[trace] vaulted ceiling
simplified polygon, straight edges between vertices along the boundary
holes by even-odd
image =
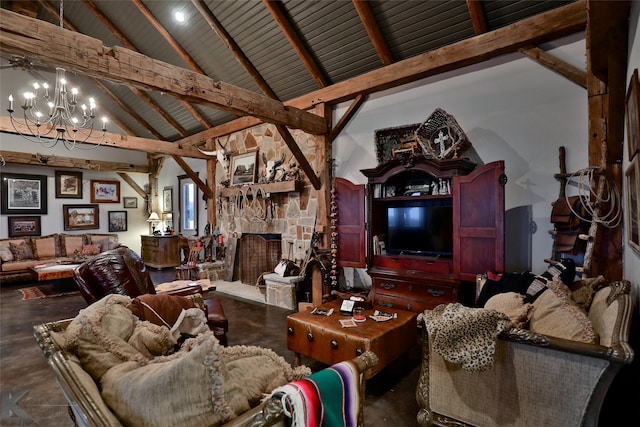
[[[64,28],[90,36],[108,47],[120,46],[149,58],[208,77],[215,82],[223,82],[243,96],[248,93],[260,94],[238,110],[219,108],[220,104],[196,102],[188,97],[152,86],[128,84],[126,79],[111,79],[97,72],[72,77],[84,90],[96,98],[104,115],[131,136],[168,141],[179,141],[234,121],[251,109],[251,103],[261,104],[265,98],[272,98],[285,104],[318,93],[316,102],[323,102],[321,89],[336,88],[330,97],[332,102],[349,99],[359,90],[381,90],[426,76],[423,68],[396,79],[380,80],[383,71],[398,72],[392,66],[416,59],[436,62],[437,58],[425,56],[432,52],[441,54],[445,48],[503,28],[510,28],[510,33],[498,34],[503,38],[518,33],[516,23],[552,10],[563,8],[574,1],[547,1],[519,0],[512,1],[438,0],[421,1],[347,0],[220,1],[204,0],[180,1],[169,0],[151,1],[134,0],[104,1],[81,0],[60,2],[36,1],[2,1],[2,8],[58,25],[62,11]],[[0,47],[1,66],[18,68],[51,76],[43,71],[57,65],[54,59],[26,54],[4,43],[10,32],[4,30]],[[352,90],[347,87],[354,79],[376,72],[379,82],[368,88],[362,82]],[[585,28],[583,19],[582,26],[566,25],[556,32],[550,28],[548,40],[536,37],[542,42]],[[183,12],[184,20],[181,24],[174,19],[175,12]],[[523,42],[515,40],[509,47],[513,51]],[[300,103],[300,108],[308,108],[315,100]],[[465,65],[471,61],[462,59],[455,66]],[[527,27],[522,27],[523,34],[531,30]],[[435,67],[430,74],[441,72]],[[494,57],[500,50],[490,52]]]

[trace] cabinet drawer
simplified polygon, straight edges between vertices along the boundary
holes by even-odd
[[[406,257],[396,256],[374,256],[374,264],[379,267],[391,269],[402,269],[404,270],[411,269],[411,259]]]
[[[457,290],[454,286],[446,284],[418,282],[413,282],[380,278],[373,278],[374,294],[374,302],[388,308],[400,308],[412,311],[416,311],[415,307],[427,306],[432,308],[440,304],[444,304],[457,301]]]
[[[435,259],[425,258],[411,258],[411,264],[410,269],[423,272],[439,274],[452,274],[452,264],[450,260]]]
[[[385,295],[376,295],[374,299],[374,304],[381,307],[386,311],[393,310],[404,310],[416,313],[420,313],[428,309],[430,310],[436,307],[440,303],[436,303],[419,300],[413,300]]]
[[[142,240],[142,244],[143,246],[158,247],[159,245],[159,241],[158,239],[150,238],[146,238]]]

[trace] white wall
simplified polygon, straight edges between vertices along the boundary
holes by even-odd
[[[128,231],[118,233],[119,242],[128,246],[139,253],[140,241],[139,235],[149,233],[149,225],[146,221],[145,202],[135,191],[114,172],[104,172],[88,170],[81,171],[83,176],[83,199],[59,199],[55,197],[55,170],[65,170],[60,168],[8,164],[0,167],[0,171],[4,173],[14,173],[38,175],[43,175],[47,177],[47,189],[48,209],[47,214],[41,216],[41,231],[43,236],[53,233],[63,232],[71,234],[97,232],[104,233],[108,232],[108,211],[127,211]],[[98,230],[64,231],[63,212],[63,204],[90,204],[89,184],[91,179],[112,180],[120,181],[121,203],[98,203],[100,228]],[[68,151],[64,149],[47,149],[14,135],[0,134],[0,150],[17,151],[24,151],[24,144],[31,144],[30,151],[36,153],[69,157],[86,158],[90,156],[88,152]],[[102,147],[91,151],[92,158],[96,156],[105,161],[125,161],[138,164],[146,164],[146,156],[143,152],[140,159],[136,159],[137,154],[107,147]],[[124,209],[122,201],[122,197],[137,197],[139,206],[135,209]],[[147,174],[131,173],[129,175],[142,188],[148,181]],[[0,237],[8,237],[8,224],[7,215],[3,215],[0,224]]]
[[[374,95],[367,100],[334,142],[334,155],[337,165],[337,175],[358,183],[366,183],[365,177],[358,171],[377,166],[374,147],[374,130],[425,121],[438,107],[453,115],[470,140],[482,164],[504,159],[507,176],[509,180],[505,189],[506,209],[532,204],[533,219],[538,229],[532,236],[532,272],[543,272],[547,267],[543,260],[551,255],[552,241],[547,231],[552,228],[550,222],[551,203],[557,199],[560,187],[553,175],[559,172],[558,148],[565,145],[567,152],[567,171],[573,171],[587,167],[587,97],[586,90],[524,57],[516,54],[442,75]],[[564,39],[565,46],[554,48],[551,53],[581,68],[585,68],[585,45],[583,40]],[[339,119],[349,105],[345,103],[335,110],[334,121]]]
[[[640,15],[640,2],[635,1],[631,3],[631,10],[629,22],[629,49],[627,79],[627,87],[634,69],[640,68],[640,33],[639,29]],[[640,256],[631,249],[627,242],[627,231],[625,222],[625,232],[623,240],[623,249],[624,277],[631,281],[636,295],[637,306],[640,306]],[[626,171],[630,163],[627,147],[627,135],[625,130],[625,141],[623,166],[623,170]],[[625,196],[625,207],[627,206]]]

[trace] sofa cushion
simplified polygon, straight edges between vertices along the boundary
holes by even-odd
[[[505,314],[506,314],[513,323],[516,328],[525,328],[529,320],[529,314],[533,306],[529,303],[524,303],[524,295],[516,292],[506,292],[495,295],[488,300],[484,308],[496,310]]]
[[[84,239],[83,235],[64,234],[60,234],[59,239],[60,239],[61,249],[62,256],[73,257],[76,250],[79,255],[82,251],[82,246],[84,242]]]
[[[9,242],[10,251],[12,252],[13,257],[15,261],[21,261],[29,259],[34,259],[34,255],[31,247],[26,241],[22,241],[19,243]]]
[[[58,235],[47,235],[49,236],[36,237],[32,238],[32,244],[34,252],[34,258],[39,259],[44,259],[49,258],[60,257],[61,254]]]
[[[2,272],[23,272],[28,269],[34,267],[38,261],[34,259],[25,259],[25,260],[2,263]],[[3,275],[2,281],[4,282],[7,278]],[[28,275],[28,278],[31,278],[31,275]]]
[[[14,260],[13,255],[8,244],[4,245],[0,243],[0,259],[4,262],[9,262]]]
[[[100,245],[97,245],[94,244],[90,245],[83,245],[82,248],[81,255],[88,256],[98,255],[101,251],[101,249]]]
[[[589,343],[598,343],[598,337],[587,315],[571,298],[569,288],[558,279],[547,282],[547,289],[534,301],[529,326],[531,331],[558,338]]]
[[[95,245],[100,245],[101,249],[101,251],[105,251],[117,248],[120,244],[118,242],[111,238],[99,238],[99,236],[92,236],[90,242],[90,244]]]

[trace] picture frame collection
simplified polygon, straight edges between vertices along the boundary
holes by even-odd
[[[48,215],[47,184],[47,175],[12,173],[3,173],[0,176],[2,195],[0,199],[0,211],[3,216],[7,216],[8,232],[8,237],[42,236],[42,220],[40,215]],[[120,181],[114,180],[101,180],[95,179],[89,181],[90,195],[90,203],[66,204],[62,205],[63,215],[63,230],[84,230],[100,228],[99,203],[120,203]],[[55,199],[84,199],[83,173],[79,171],[54,170]],[[128,219],[127,211],[108,211],[108,226],[109,232],[123,232],[128,230]],[[138,197],[124,197],[122,200],[124,209],[138,209]]]

